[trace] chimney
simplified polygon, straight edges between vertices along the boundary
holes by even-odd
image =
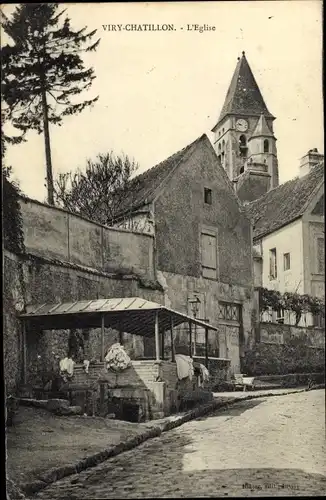
[[[299,176],[301,177],[306,175],[310,172],[312,168],[322,161],[324,160],[324,155],[320,153],[319,153],[317,148],[314,148],[310,150],[301,158],[300,163]]]

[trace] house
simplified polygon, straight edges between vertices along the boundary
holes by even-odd
[[[301,159],[299,176],[271,190],[256,200],[246,205],[245,209],[254,224],[253,237],[254,279],[256,286],[277,290],[281,293],[288,292],[294,292],[322,298],[324,294],[325,269],[324,264],[324,169],[323,155],[319,154],[317,150],[313,148]]]
[[[212,129],[214,136],[214,147],[219,159],[229,178],[233,183],[236,191],[241,201],[248,202],[255,200],[270,190],[278,186],[279,182],[278,165],[276,139],[273,128],[274,117],[269,111],[247,60],[245,52],[241,52],[243,57],[239,57],[229,88],[216,125]]]
[[[211,359],[231,359],[231,372],[239,372],[245,344],[250,341],[253,285],[252,256],[252,238],[251,225],[235,192],[207,136],[202,136],[175,154],[131,181],[120,212],[115,222],[116,227],[135,230],[154,235],[156,274],[164,289],[165,305],[219,326],[219,333],[212,332],[209,341]],[[200,358],[205,335],[200,329],[194,332],[193,354]],[[177,352],[188,352],[188,338],[179,329],[176,340]],[[151,346],[146,344],[149,351]]]

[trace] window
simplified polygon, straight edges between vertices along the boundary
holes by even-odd
[[[201,247],[202,269],[202,276],[206,278],[217,279],[217,241],[216,234],[212,231],[206,230],[201,233]]]
[[[320,274],[324,274],[325,271],[324,266],[325,268],[324,258],[325,260],[324,249],[324,238],[317,238],[317,273]]]
[[[269,142],[266,138],[264,141],[264,153],[268,153],[269,151]]]
[[[245,148],[247,145],[246,137],[245,135],[241,135],[239,138],[239,142],[240,148],[243,147]]]
[[[284,253],[284,271],[289,270],[290,268],[290,253]]]
[[[211,205],[212,203],[212,193],[211,189],[207,188],[204,188],[204,200],[205,204],[207,204]]]
[[[247,150],[247,142],[246,137],[245,135],[241,135],[239,138],[239,142],[240,156],[246,156]]]
[[[221,302],[220,301],[218,305],[219,309],[218,314],[218,319],[221,320],[233,321],[239,323],[240,323],[241,319],[241,305],[232,303]]]
[[[269,276],[270,280],[276,279],[277,277],[277,261],[276,248],[274,248],[269,251],[270,261],[269,259],[270,265],[270,269]]]

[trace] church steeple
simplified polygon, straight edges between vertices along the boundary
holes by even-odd
[[[218,121],[219,123],[226,115],[233,114],[237,114],[251,116],[259,116],[262,112],[267,117],[274,118],[272,114],[269,112],[247,60],[244,51],[242,53],[242,58],[238,57],[238,61],[221,111]]]
[[[262,112],[259,119],[256,127],[250,139],[252,139],[256,137],[273,137],[273,134],[267,124],[266,119],[263,113]]]
[[[276,144],[276,139],[274,135],[273,124],[275,118],[268,109],[259,88],[246,57],[245,52],[242,52],[242,57],[238,57],[238,61],[217,123],[212,130],[215,135],[214,146],[216,153],[229,177],[236,184],[241,185],[243,190],[243,181],[238,183],[240,177],[247,172],[247,178],[250,170],[250,181],[252,186],[256,182],[254,177],[258,179],[258,169],[259,171],[260,181],[259,196],[267,190],[278,185],[278,170]],[[263,187],[261,177],[265,177]],[[255,194],[257,196],[258,190],[254,188]]]

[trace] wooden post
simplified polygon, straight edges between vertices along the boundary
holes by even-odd
[[[174,340],[173,335],[173,317],[171,317],[170,333],[171,341],[171,357],[173,363],[175,360]]]
[[[192,323],[193,322],[189,321],[189,354],[192,359]]]
[[[208,368],[208,329],[209,328],[205,327],[205,363],[207,370]]]
[[[104,320],[104,314],[102,314],[101,319],[101,360],[103,363],[105,356],[105,340],[104,329],[105,325]]]
[[[228,358],[228,346],[227,342],[226,327],[224,330],[225,346],[225,358],[229,359]]]
[[[165,330],[162,330],[161,333],[161,359],[164,360],[164,354],[165,338]]]
[[[22,322],[22,346],[23,366],[23,375],[22,373],[23,384],[26,384],[27,380],[27,348],[26,329],[26,325],[24,319]]]
[[[156,311],[155,316],[155,342],[156,356],[156,360],[159,360],[160,358],[160,354],[159,335],[159,322],[158,311]]]

